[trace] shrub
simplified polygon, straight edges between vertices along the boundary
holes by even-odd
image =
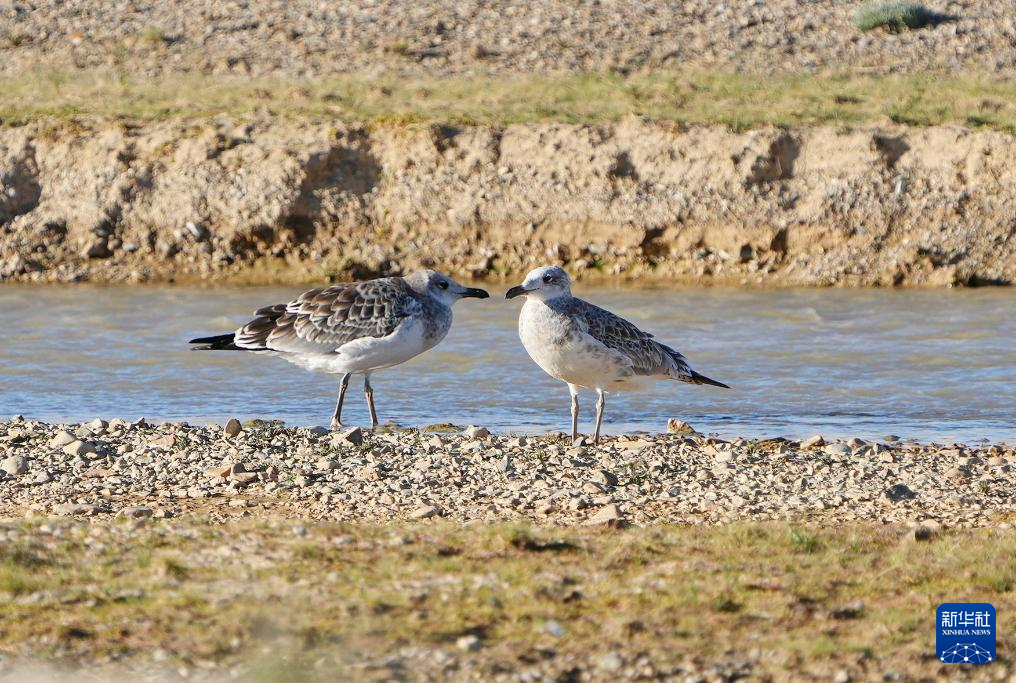
[[[937,13],[916,2],[909,2],[905,0],[872,0],[860,6],[853,14],[853,20],[856,26],[863,31],[868,31],[879,27],[883,27],[892,32],[901,32],[907,29],[918,29],[938,22],[942,19]]]

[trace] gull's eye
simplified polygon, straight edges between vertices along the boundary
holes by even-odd
[[[449,289],[448,288],[449,284],[445,281],[439,281],[438,283],[438,287],[443,290]]]
[[[548,284],[552,282],[553,280],[553,276],[549,274],[543,276],[543,282]]]

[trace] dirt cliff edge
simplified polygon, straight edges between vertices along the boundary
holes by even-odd
[[[563,262],[580,276],[617,275],[643,280],[762,285],[896,285],[1011,284],[1016,273],[1016,142],[1011,134],[946,126],[929,128],[871,127],[733,132],[721,127],[689,127],[634,118],[605,125],[532,124],[503,127],[357,126],[323,121],[218,118],[213,120],[38,122],[0,132],[0,279],[15,282],[205,280],[303,282],[401,272],[425,265],[477,279],[513,275],[545,262]]]

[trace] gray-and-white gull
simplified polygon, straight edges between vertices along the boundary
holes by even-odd
[[[726,388],[730,387],[694,371],[680,352],[653,339],[653,335],[610,312],[573,296],[570,277],[562,268],[547,265],[531,271],[520,286],[513,287],[506,294],[506,300],[525,295],[526,299],[519,316],[519,336],[529,355],[547,374],[568,384],[571,395],[572,439],[578,438],[578,388],[595,389],[598,395],[594,444],[599,442],[606,392],[639,389],[648,379],[672,379],[694,384],[706,384]]]
[[[446,276],[431,270],[422,270],[405,277],[389,277],[354,283],[337,284],[307,291],[289,303],[272,305],[257,310],[253,320],[231,333],[191,340],[201,350],[240,350],[274,354],[309,369],[342,375],[335,409],[331,422],[333,428],[341,428],[341,413],[345,392],[352,374],[364,374],[364,389],[373,427],[378,424],[370,378],[372,372],[403,363],[437,345],[446,335],[452,324],[452,305],[462,297],[486,298],[490,295],[482,289],[465,287]]]

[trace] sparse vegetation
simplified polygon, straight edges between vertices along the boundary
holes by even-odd
[[[0,88],[6,95],[0,103],[0,116],[8,126],[20,124],[42,117],[118,116],[146,120],[226,114],[243,115],[254,109],[264,109],[283,117],[321,117],[365,123],[370,126],[412,126],[438,122],[451,125],[504,125],[535,122],[593,123],[615,121],[633,115],[682,124],[724,124],[737,131],[767,126],[852,125],[893,121],[919,126],[976,121],[977,126],[1016,131],[1016,82],[993,76],[813,76],[709,72],[659,72],[629,76],[596,74],[537,75],[511,78],[439,78],[409,82],[389,77],[368,78],[355,76],[301,81],[190,75],[154,80],[134,78],[122,73],[93,70],[73,74],[57,71],[0,75]]]
[[[1000,633],[1012,632],[1016,610],[1012,562],[998,560],[1016,556],[1016,536],[984,529],[947,531],[926,542],[914,542],[906,531],[878,524],[825,527],[740,524],[718,527],[674,526],[618,530],[492,525],[353,526],[309,524],[297,535],[289,523],[252,521],[219,525],[179,521],[134,526],[118,523],[23,520],[5,522],[0,531],[34,539],[0,554],[0,652],[45,657],[62,652],[91,662],[114,653],[118,661],[147,661],[153,643],[171,643],[170,661],[208,660],[219,665],[270,669],[284,660],[300,680],[337,679],[357,662],[348,658],[350,644],[360,657],[382,662],[407,646],[455,651],[458,637],[475,634],[483,644],[474,656],[481,671],[524,665],[526,653],[549,645],[542,625],[554,619],[569,635],[554,646],[569,657],[594,657],[613,649],[624,658],[647,655],[660,667],[682,662],[686,657],[721,658],[733,642],[776,654],[756,664],[778,678],[795,678],[796,662],[822,654],[848,670],[862,651],[869,672],[889,657],[895,670],[926,671],[927,643],[937,601],[991,601],[998,609]]]
[[[167,34],[161,29],[154,26],[148,26],[141,34],[139,39],[142,44],[149,47],[157,47],[167,43]]]
[[[817,535],[805,529],[797,527],[790,527],[788,530],[788,535],[791,545],[796,549],[801,552],[809,554],[813,554],[821,548]]]
[[[905,0],[870,0],[859,7],[853,14],[853,20],[856,26],[863,31],[868,31],[878,28],[882,28],[894,32],[919,29],[939,22],[942,18],[939,14],[927,8],[922,4]]]

